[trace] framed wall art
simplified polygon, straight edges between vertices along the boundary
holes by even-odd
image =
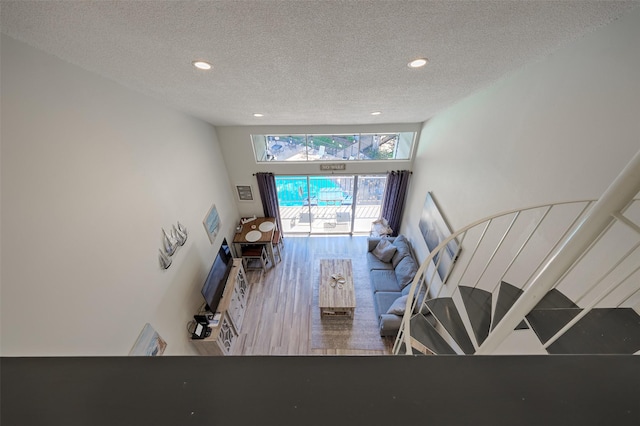
[[[213,244],[214,241],[220,228],[220,218],[214,203],[209,210],[203,221],[203,223],[211,244]]]
[[[445,239],[451,235],[451,231],[435,202],[431,193],[429,192],[426,198],[421,215],[419,223],[419,228],[429,250],[431,252]],[[445,282],[450,272],[458,254],[458,242],[454,239],[447,244],[445,249],[436,255],[433,259],[434,264],[438,265],[438,273],[443,282]]]
[[[149,323],[146,323],[144,327],[129,354],[131,356],[158,356],[163,354],[166,348],[167,344],[152,327]]]
[[[239,201],[252,201],[254,200],[252,192],[252,187],[249,185],[236,185],[237,196],[238,196]]]

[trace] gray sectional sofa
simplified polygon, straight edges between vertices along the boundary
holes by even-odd
[[[399,330],[404,312],[410,287],[419,266],[408,241],[402,234],[397,237],[368,237],[367,263],[370,273],[370,281],[374,298],[374,304],[379,323],[380,336],[395,336]]]

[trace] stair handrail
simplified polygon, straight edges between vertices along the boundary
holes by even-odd
[[[491,354],[507,337],[522,319],[526,315],[537,305],[543,297],[571,267],[603,232],[617,220],[616,216],[620,216],[622,211],[629,205],[640,191],[640,151],[638,151],[571,233],[567,236],[547,262],[529,284],[525,288],[522,294],[477,350],[475,354],[484,355]]]
[[[468,231],[482,224],[489,223],[495,219],[528,211],[565,205],[574,204],[584,204],[588,205],[595,202],[595,199],[583,199],[540,204],[503,211],[483,218],[470,223],[454,232],[446,238],[432,250],[421,264],[410,286],[405,307],[405,312],[401,324],[400,331],[395,342],[393,352],[398,353],[403,342],[409,356],[412,354],[411,349],[410,320],[417,304],[421,297],[415,297],[416,294],[420,294],[423,289],[421,283],[426,280],[426,285],[423,290],[428,294],[434,276],[437,271],[438,263],[432,263],[436,255],[446,248],[451,241],[465,235]],[[434,270],[431,279],[427,279],[425,275],[428,268],[433,264]],[[453,262],[445,276],[449,275],[455,264]],[[542,222],[550,210],[547,210],[541,219]],[[458,243],[458,251],[462,245]],[[579,216],[583,214],[584,210],[580,212]],[[442,287],[446,284],[442,282]]]
[[[541,265],[527,282],[519,298],[479,346],[476,354],[492,354],[522,320],[576,263],[616,220],[628,222],[622,213],[634,200],[635,196],[640,192],[640,150],[632,159],[602,195],[585,214],[583,210],[576,218],[577,224],[573,223],[569,228],[567,233],[554,247]],[[422,292],[423,286],[427,297],[438,266],[435,266],[431,281],[424,275],[436,256],[453,240],[467,233],[471,229],[500,217],[515,214],[524,211],[559,205],[577,203],[587,203],[592,204],[595,200],[579,200],[544,204],[518,209],[514,209],[495,214],[473,222],[446,237],[427,257],[421,264],[411,284],[400,329],[395,343],[393,352],[397,354],[403,345],[407,354],[412,354],[410,323],[416,305],[421,297],[414,297]],[[445,275],[449,276],[453,263]]]

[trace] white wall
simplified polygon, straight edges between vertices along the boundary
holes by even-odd
[[[263,211],[254,174],[258,172],[270,172],[275,174],[296,175],[321,175],[330,173],[320,171],[319,164],[315,162],[303,163],[256,163],[251,142],[251,134],[336,134],[388,132],[402,131],[419,133],[421,124],[403,124],[387,124],[351,126],[268,126],[220,127],[216,128],[224,156],[228,164],[234,164],[229,169],[229,177],[233,186],[238,185],[251,185],[254,191],[254,202],[239,202],[239,208],[242,216],[249,216],[253,214],[263,215]],[[385,173],[390,170],[400,170],[411,169],[411,161],[394,160],[381,162],[357,161],[346,161],[346,170],[338,174],[350,174]]]
[[[1,355],[11,356],[127,355],[145,323],[149,322],[168,343],[166,355],[194,354],[185,326],[201,303],[200,288],[223,236],[231,236],[238,214],[213,126],[172,110],[111,82],[3,35],[1,73],[2,97],[2,210]],[[179,220],[190,230],[188,241],[174,257],[173,265],[167,270],[160,269],[157,259],[162,227],[168,229]],[[201,222],[213,202],[221,215],[222,231],[213,245],[209,243]]]
[[[457,229],[477,219],[502,211],[542,203],[573,199],[598,198],[640,147],[640,8],[625,17],[561,49],[556,53],[498,81],[489,87],[464,99],[424,124],[414,166],[414,174],[402,230],[409,235],[420,257],[426,258],[427,249],[418,229],[418,222],[427,191],[432,191],[452,229]]]

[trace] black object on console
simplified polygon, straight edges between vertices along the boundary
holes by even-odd
[[[215,312],[222,297],[226,282],[233,263],[233,258],[231,254],[230,248],[225,238],[224,239],[202,288],[201,292],[207,305],[207,311]]]

